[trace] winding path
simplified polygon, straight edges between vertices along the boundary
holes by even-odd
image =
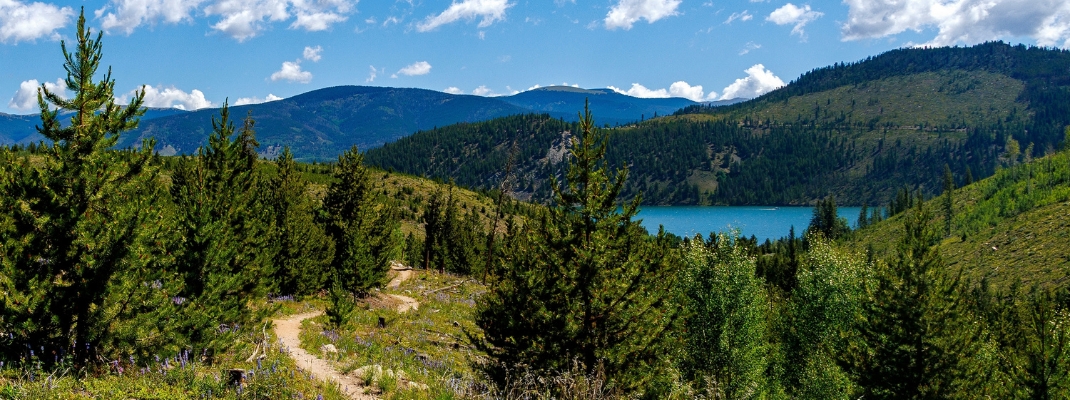
[[[313,311],[274,320],[275,332],[285,351],[289,353],[299,368],[308,371],[317,379],[337,384],[351,399],[366,400],[378,399],[374,396],[365,393],[366,386],[362,385],[359,379],[338,372],[329,361],[319,358],[300,347],[300,335],[302,321],[321,315],[323,311]],[[390,267],[399,274],[388,283],[387,288],[398,288],[402,282],[413,277],[413,272],[410,268],[394,262]],[[402,302],[396,307],[399,313],[418,309],[419,303],[414,299],[407,296],[391,294],[384,295]]]
[[[398,288],[401,283],[411,278],[414,273],[411,268],[396,262],[391,264],[391,270],[398,272],[398,275],[393,278],[387,285],[387,288]],[[409,310],[418,310],[419,306],[418,301],[408,296],[392,294],[387,294],[385,295],[401,302],[397,307],[397,313],[403,313]]]
[[[314,311],[274,320],[275,330],[276,335],[283,345],[284,350],[288,352],[299,368],[308,371],[317,379],[337,384],[351,399],[368,400],[377,399],[377,397],[364,393],[366,387],[355,377],[340,373],[327,361],[317,357],[300,347],[300,338],[301,324],[303,320],[321,315],[323,311]]]

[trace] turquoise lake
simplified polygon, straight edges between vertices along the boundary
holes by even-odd
[[[761,242],[767,239],[774,240],[788,235],[790,227],[795,226],[796,235],[800,235],[808,227],[814,207],[730,206],[646,206],[641,208],[637,218],[642,220],[642,224],[651,233],[657,232],[659,225],[664,226],[666,231],[680,236],[693,236],[700,232],[705,238],[711,232],[719,232],[737,228],[742,236],[749,237],[753,235]],[[838,214],[846,219],[853,228],[861,207],[838,207]]]

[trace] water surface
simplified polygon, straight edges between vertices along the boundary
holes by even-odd
[[[774,240],[788,235],[790,227],[795,226],[796,235],[801,236],[803,231],[808,227],[813,211],[813,207],[732,206],[643,206],[636,218],[642,220],[642,224],[649,232],[657,232],[659,225],[663,225],[666,231],[681,236],[694,236],[697,232],[707,237],[710,232],[719,232],[737,228],[744,237],[754,236],[761,242],[767,239]],[[853,228],[861,207],[838,207],[838,214],[847,219]]]

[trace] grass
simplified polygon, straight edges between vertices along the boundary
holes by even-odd
[[[136,360],[114,360],[106,366],[91,370],[81,370],[61,367],[51,371],[42,370],[34,359],[26,360],[19,366],[0,366],[0,399],[129,399],[288,399],[347,399],[337,387],[317,381],[296,367],[292,359],[280,349],[270,330],[244,335],[229,352],[217,358],[213,364],[207,364],[195,353],[168,359]],[[291,301],[278,301],[280,313],[306,310],[313,305]],[[246,379],[241,386],[229,384],[228,373],[232,369],[246,370]],[[254,351],[255,343],[263,344],[262,356],[253,361],[245,361]]]
[[[364,372],[361,377],[386,399],[443,399],[464,397],[478,381],[476,373],[470,363],[482,355],[472,347],[465,333],[478,331],[473,321],[473,313],[476,296],[485,289],[480,284],[466,277],[421,270],[415,271],[415,276],[396,289],[385,289],[380,293],[406,295],[420,302],[419,309],[401,314],[397,313],[392,302],[373,299],[364,302],[340,328],[329,327],[325,315],[304,322],[301,339],[303,348],[323,358],[333,359],[344,373]],[[338,353],[326,354],[320,349],[329,343],[336,347]],[[386,321],[385,327],[378,327],[380,317]],[[377,374],[366,371],[380,369],[385,373]]]
[[[865,124],[871,122],[901,126],[938,126],[987,125],[1006,119],[1013,114],[1024,116],[1026,106],[1015,102],[1024,87],[1024,83],[1004,75],[981,71],[940,71],[884,78],[863,84],[841,87],[826,91],[793,97],[786,101],[778,102],[767,101],[733,114],[738,120],[747,115],[751,119],[790,122],[801,120],[831,121],[843,118],[843,122]]]
[[[1066,151],[1000,170],[993,176],[956,190],[954,194],[952,234],[945,237],[938,246],[949,267],[962,270],[968,281],[978,282],[983,279],[999,287],[1020,283],[1026,286],[1058,287],[1070,284],[1070,249],[1067,245],[1070,234],[1070,152]],[[850,245],[860,250],[871,248],[878,259],[894,255],[896,241],[902,236],[902,216],[895,217],[857,232]],[[942,198],[938,197],[927,202],[934,215],[931,225],[941,228],[945,227],[945,219],[941,210]]]

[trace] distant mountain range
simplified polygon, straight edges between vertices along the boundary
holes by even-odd
[[[36,127],[40,125],[40,118],[38,114],[24,115],[16,115],[0,113],[0,145],[7,145],[16,144],[23,145],[44,140],[44,137],[37,133]],[[158,118],[184,114],[188,111],[172,108],[146,108],[146,111],[140,120],[143,122]],[[60,122],[65,126],[69,124],[69,120],[65,116],[70,115],[70,112],[61,112]]]
[[[488,97],[449,94],[422,89],[355,86],[340,86],[321,89],[273,102],[231,107],[231,115],[237,125],[247,115],[254,119],[262,154],[270,158],[284,147],[289,145],[297,158],[307,160],[329,160],[354,145],[362,150],[377,147],[417,132],[458,123],[483,121],[518,114],[547,114],[553,118],[574,121],[587,100],[601,124],[620,125],[671,114],[685,107],[725,105],[740,101],[701,103],[681,98],[645,99],[624,95],[609,89],[584,89],[560,86],[540,88],[510,96]],[[219,109],[203,109],[190,112],[174,109],[150,109],[142,119],[139,128],[121,138],[119,146],[135,145],[153,136],[162,155],[192,153],[205,142],[212,128],[211,120],[219,115]],[[0,114],[0,144],[26,143],[43,139],[32,127],[40,122],[36,115],[27,116]]]

